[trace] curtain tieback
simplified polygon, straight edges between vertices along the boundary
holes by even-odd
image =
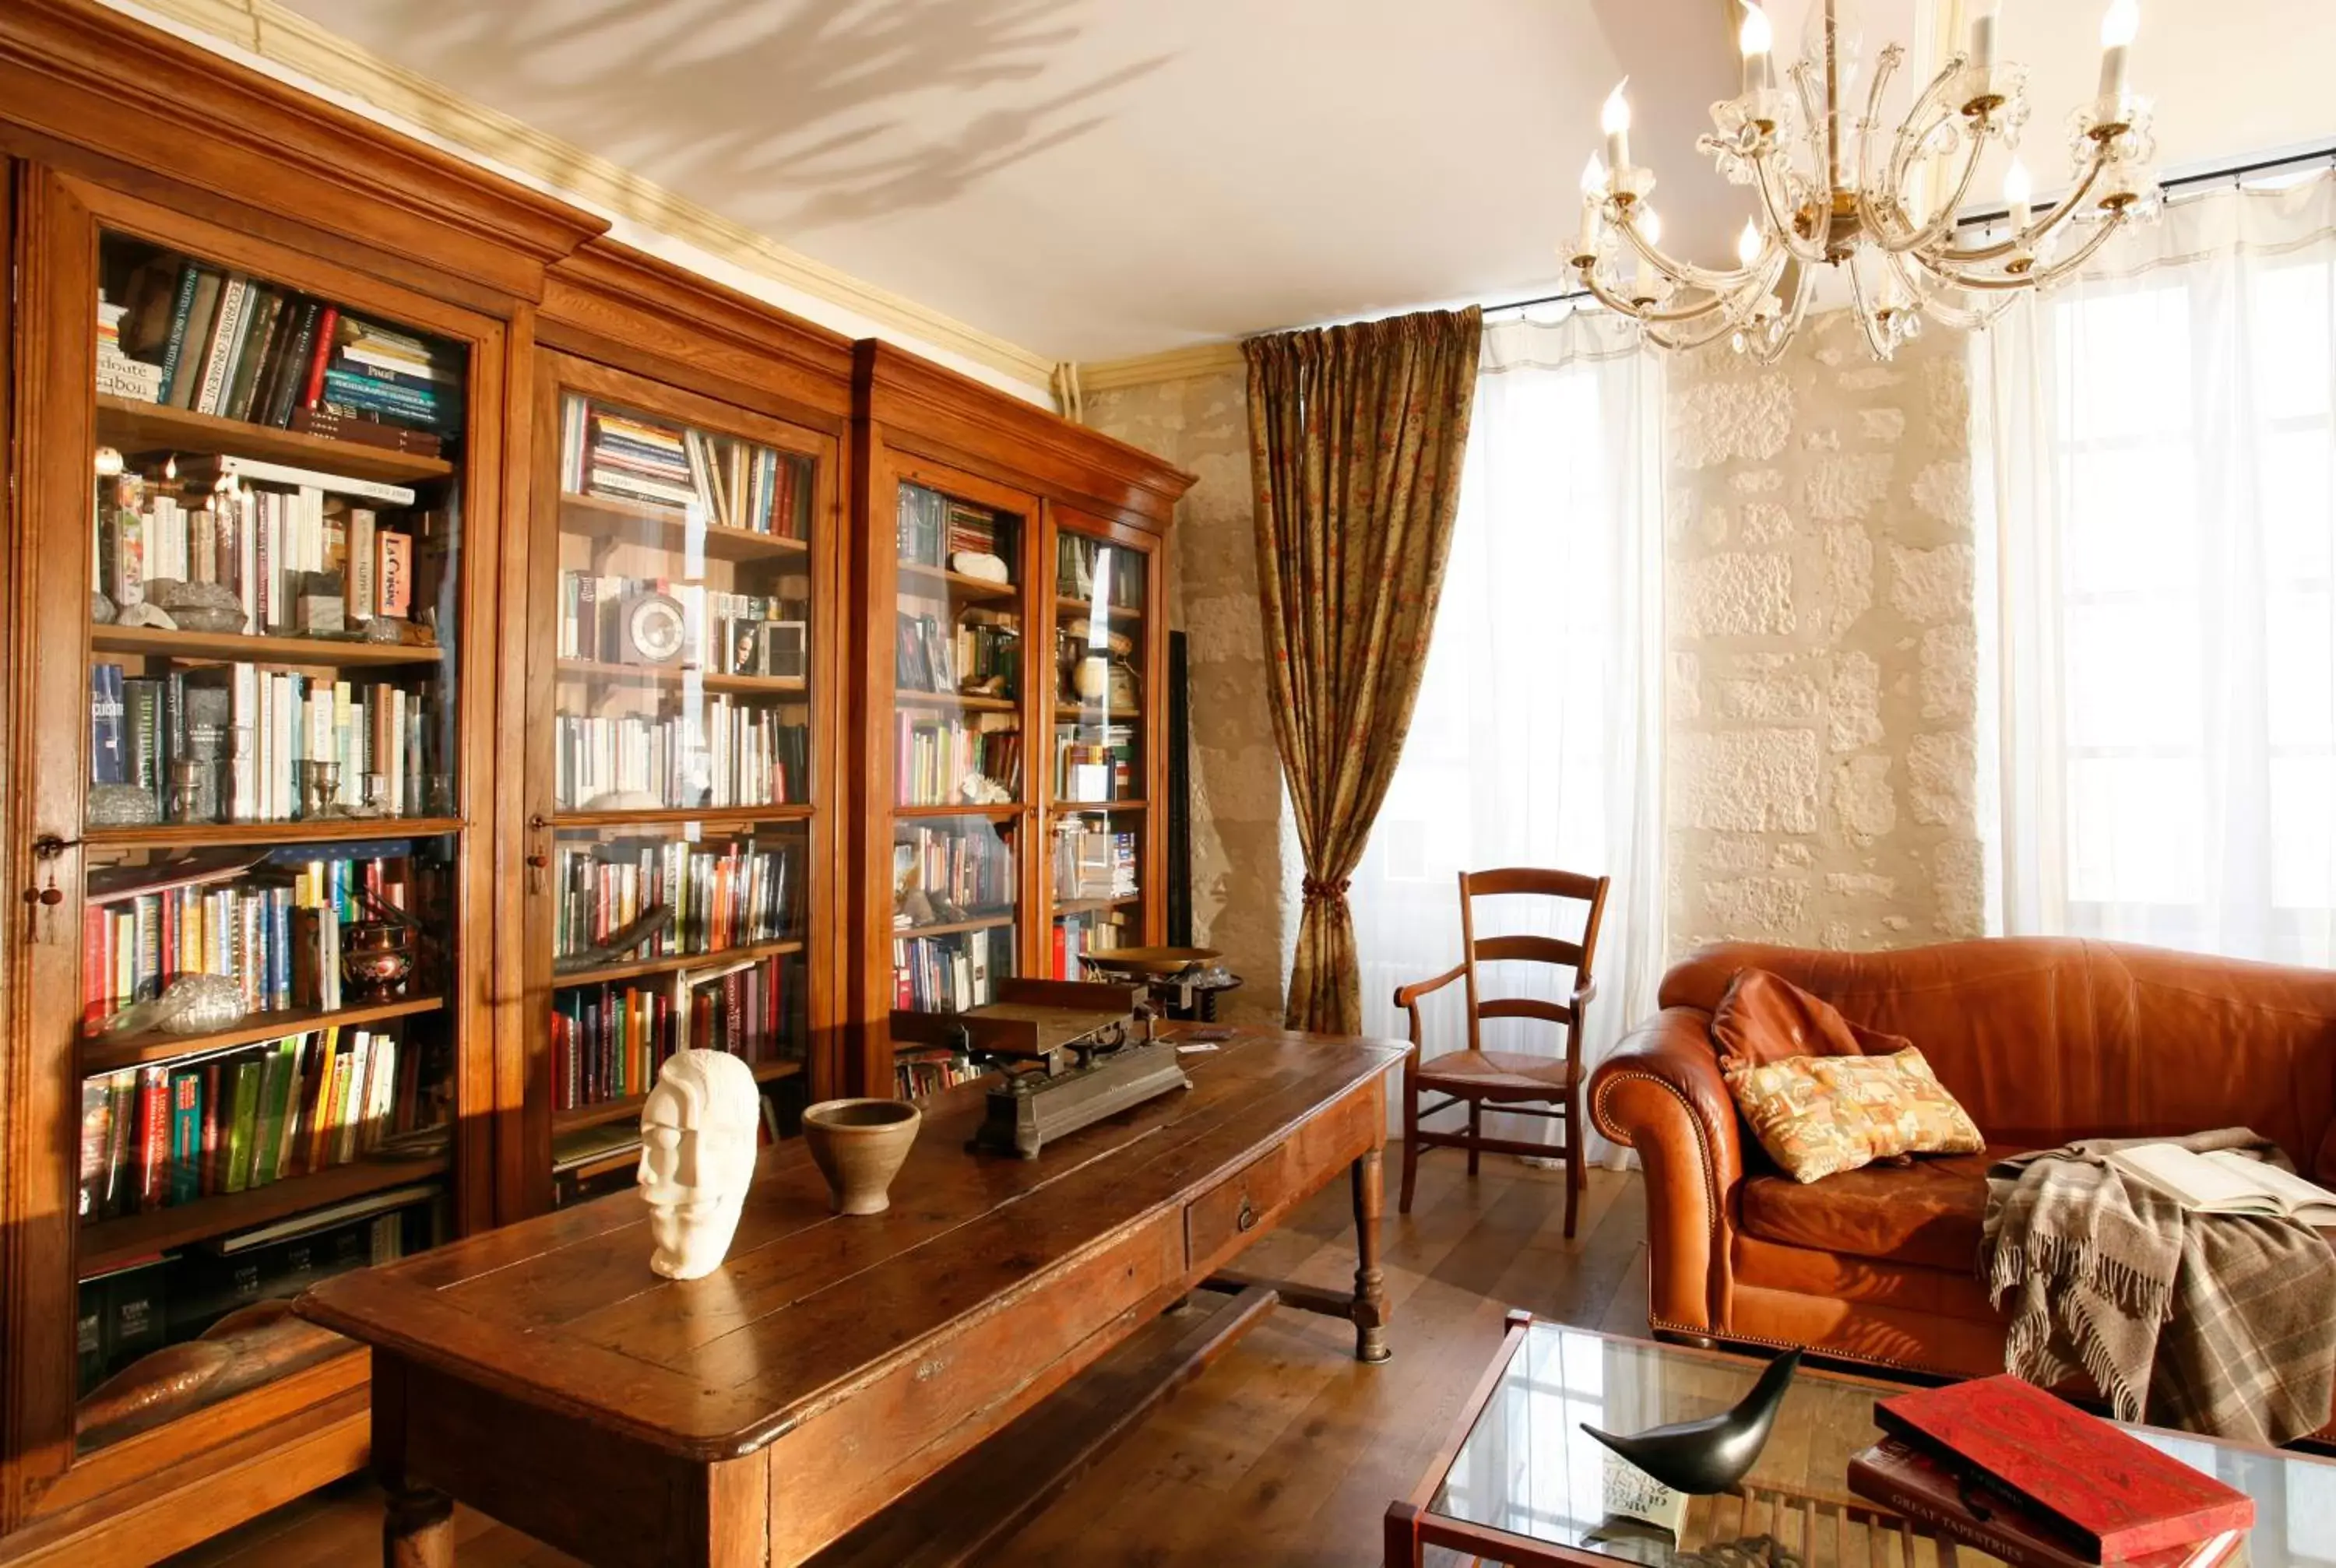
[[[1303,901],[1307,903],[1329,902],[1344,903],[1351,884],[1350,880],[1342,878],[1333,881],[1308,874],[1302,879],[1301,887]]]

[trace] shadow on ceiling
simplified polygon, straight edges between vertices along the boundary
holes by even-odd
[[[1081,83],[1046,89],[1051,60],[1080,34],[1080,16],[1101,0],[501,0],[490,5],[449,5],[446,0],[371,0],[365,31],[412,66],[484,100],[500,96],[498,83],[526,83],[524,117],[749,224],[780,237],[948,203],[997,171],[1085,134],[1109,120],[1103,102],[1116,90],[1167,64],[1167,54],[1138,60]],[[930,97],[909,117],[888,106],[912,94],[984,94],[978,108],[936,113]],[[1009,83],[1032,89],[1027,100],[996,92]]]

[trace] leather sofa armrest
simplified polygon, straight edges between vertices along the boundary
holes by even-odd
[[[1651,1317],[1655,1326],[1703,1335],[1725,1332],[1732,1297],[1731,1243],[1736,1187],[1744,1176],[1738,1119],[1708,1037],[1709,1013],[1694,1008],[1672,1007],[1634,1029],[1596,1069],[1589,1085],[1589,1113],[1599,1133],[1638,1152],[1646,1185]]]

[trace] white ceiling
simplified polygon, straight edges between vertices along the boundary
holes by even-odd
[[[1745,208],[1691,150],[1711,100],[1733,91],[1737,67],[1728,0],[287,0],[295,10],[396,62],[742,221],[805,254],[1051,357],[1094,360],[1426,303],[1523,297],[1562,281],[1554,248],[1574,227],[1581,165],[1595,143],[1598,102],[1627,70],[1637,115],[1633,152],[1659,171],[1668,232],[1718,262]],[[2317,140],[2336,131],[2325,76],[2336,58],[2336,0],[2144,0],[2134,85],[2157,97],[2166,168]],[[2054,183],[2066,112],[2092,89],[2099,0],[2004,0],[2003,54],[2033,64],[2028,158],[2042,189]],[[1868,33],[1913,43],[1937,0],[1873,0]],[[1781,41],[1796,41],[1803,0],[1774,0]]]

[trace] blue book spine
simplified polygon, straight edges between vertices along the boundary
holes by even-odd
[[[123,730],[124,710],[123,667],[116,664],[97,664],[91,669],[91,780],[93,784],[119,784],[126,782]]]
[[[402,407],[423,413],[433,412],[439,404],[434,393],[409,388],[336,368],[327,370],[325,380],[328,393],[361,401],[377,401],[388,406]]]
[[[200,1196],[203,1111],[203,1073],[199,1069],[183,1069],[172,1074],[169,1083],[170,1115],[170,1203],[186,1203]]]

